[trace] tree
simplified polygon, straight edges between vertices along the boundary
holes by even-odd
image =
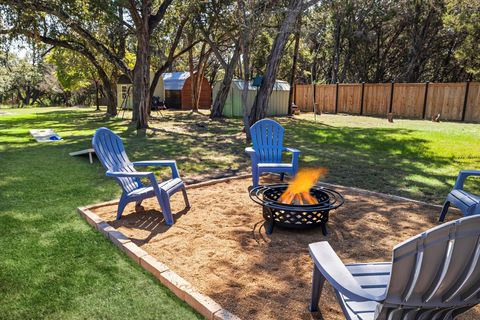
[[[456,38],[462,37],[464,41],[458,41],[459,43],[457,47],[453,50],[454,56],[465,70],[473,77],[480,78],[480,59],[478,58],[480,55],[480,2],[476,1],[460,0],[446,0],[446,11],[443,19],[446,26],[454,30]]]
[[[0,95],[4,96],[12,93],[16,96],[19,106],[32,105],[39,103],[42,96],[49,95],[54,95],[61,92],[60,87],[54,72],[54,68],[44,60],[44,56],[49,51],[38,47],[33,43],[29,45],[32,49],[29,54],[24,57],[20,57],[8,51],[0,51]]]
[[[99,83],[100,81],[96,70],[84,56],[78,55],[75,52],[59,47],[50,51],[46,58],[47,61],[55,66],[55,74],[64,92],[65,100],[67,104],[72,92],[76,92],[84,90],[93,85],[95,86],[97,111],[99,108],[99,97],[98,97],[100,89]]]
[[[66,30],[77,37],[81,38],[84,43],[100,54],[133,80],[133,101],[134,109],[133,116],[137,129],[142,129],[148,127],[148,111],[151,103],[150,84],[151,38],[153,33],[162,21],[173,0],[164,0],[158,7],[154,8],[154,3],[150,0],[106,2],[89,1],[89,6],[84,6],[83,2],[77,1],[53,1],[31,0],[20,1],[12,0],[2,0],[0,3],[15,9],[19,12],[27,12],[32,15],[44,14],[48,16],[48,20],[60,25],[60,29]],[[113,49],[103,35],[94,33],[100,22],[105,23],[112,22],[108,19],[120,20],[134,37],[136,41],[135,54],[135,63],[132,70],[121,55]],[[118,17],[119,7],[125,7],[129,14],[129,20],[134,23],[130,26],[123,17]]]
[[[202,11],[197,12],[196,21],[196,26],[201,32],[205,42],[207,42],[220,65],[223,69],[223,77],[213,104],[210,119],[218,119],[223,117],[223,109],[233,80],[235,69],[238,63],[240,56],[240,44],[238,40],[238,32],[235,32],[236,27],[235,20],[235,11],[231,9],[234,4],[230,1],[214,1],[209,5],[205,4]]]
[[[258,91],[249,116],[249,124],[252,125],[257,121],[265,117],[269,98],[272,92],[276,77],[281,61],[282,56],[288,39],[294,27],[300,13],[307,7],[313,3],[313,1],[305,3],[303,0],[290,0],[285,16],[276,36],[271,49],[262,83]]]

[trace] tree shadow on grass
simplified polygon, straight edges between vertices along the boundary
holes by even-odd
[[[121,136],[131,160],[176,158],[182,176],[187,180],[198,181],[205,177],[213,177],[250,171],[250,160],[243,150],[247,146],[240,119],[226,119],[222,121],[210,121],[204,117],[186,112],[168,112],[161,120],[152,122],[145,137],[136,135],[134,127],[126,121],[116,118],[105,119],[101,115],[92,112],[64,111],[60,113],[52,111],[39,114],[32,117],[14,117],[5,122],[0,122],[0,145],[7,152],[11,149],[45,150],[45,152],[60,152],[67,156],[69,152],[81,150],[91,147],[91,139],[95,129],[101,126],[109,127]],[[446,170],[434,170],[453,167],[447,158],[442,158],[428,150],[428,141],[414,137],[414,131],[408,129],[337,127],[302,120],[278,118],[285,128],[285,145],[301,149],[300,166],[324,166],[330,170],[326,178],[329,182],[407,196],[413,198],[441,203],[451,187],[457,170],[452,169],[452,175],[440,174]],[[27,129],[49,127],[56,130],[65,140],[47,144],[34,143],[29,134]],[[168,177],[168,171],[154,169],[157,174]],[[21,135],[28,140],[15,140]],[[84,158],[73,160],[86,162]],[[285,155],[284,160],[289,161],[289,156]]]

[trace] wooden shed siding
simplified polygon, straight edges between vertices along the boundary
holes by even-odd
[[[212,102],[212,89],[208,81],[205,77],[202,77],[202,83],[200,95],[199,107],[202,109],[210,109]],[[191,82],[192,80],[190,76],[185,82],[182,90],[181,91],[181,110],[188,110],[192,109],[192,87]]]

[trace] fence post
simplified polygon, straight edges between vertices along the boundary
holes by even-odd
[[[394,86],[394,81],[392,81],[391,84],[390,98],[389,105],[389,109],[388,113],[392,113],[393,109],[393,102]]]
[[[429,84],[429,82],[428,80],[425,84],[425,93],[423,107],[422,115],[422,119],[425,119],[426,114],[427,100]]]
[[[363,115],[364,98],[364,88],[365,82],[362,82],[361,85],[361,100],[360,111],[360,115]]]
[[[461,120],[463,122],[465,121],[466,107],[467,109],[468,98],[470,83],[470,81],[467,81],[466,84],[466,86],[464,100],[463,108]]]
[[[336,86],[335,99],[335,114],[339,113],[338,112],[338,94],[339,84],[340,83],[336,82]]]

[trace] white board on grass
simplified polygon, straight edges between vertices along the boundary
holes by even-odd
[[[63,139],[52,129],[33,129],[29,131],[31,132],[30,133],[37,142],[49,142],[61,140]]]

